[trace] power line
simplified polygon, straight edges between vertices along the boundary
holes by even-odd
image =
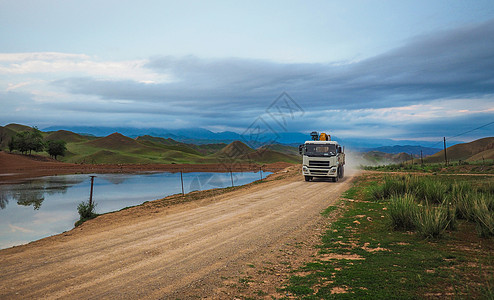
[[[456,135],[446,138],[446,140],[452,139],[453,138],[458,137],[460,136],[474,131],[488,126],[494,124],[494,120],[493,122],[488,123],[478,127]],[[439,141],[439,142],[431,146],[431,148],[432,148],[439,144],[443,142],[444,141]]]
[[[459,134],[451,137],[448,137],[447,140],[453,138],[469,133],[474,131],[488,126],[492,124],[494,124],[494,120],[493,122],[488,123],[484,125],[480,126],[476,128]]]

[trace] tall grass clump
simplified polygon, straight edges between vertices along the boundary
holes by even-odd
[[[454,213],[451,212],[448,206],[444,205],[437,206],[425,205],[419,212],[416,216],[415,223],[416,230],[419,235],[425,238],[438,238],[449,228],[454,227],[455,220]]]
[[[385,177],[383,183],[375,186],[371,186],[370,193],[371,197],[377,200],[386,199],[396,195],[402,195],[407,193],[407,183],[406,185],[407,177]]]
[[[412,194],[416,196],[416,198],[424,202],[439,204],[443,203],[450,189],[450,186],[433,178],[426,176],[402,176],[398,177],[386,177],[381,185],[373,186],[370,190],[371,196],[375,199],[387,199],[393,196],[397,195]]]
[[[415,223],[417,215],[419,212],[419,207],[414,196],[410,194],[406,194],[402,196],[396,196],[391,198],[389,207],[387,213],[390,218],[391,222],[391,226],[395,229],[400,230],[415,230]]]
[[[445,201],[445,199],[449,192],[450,186],[442,182],[438,181],[433,178],[429,177],[417,177],[412,181],[410,182],[411,186],[409,188],[417,197],[423,201],[430,203],[441,204]]]
[[[75,224],[76,227],[88,220],[92,219],[98,216],[99,215],[95,213],[95,210],[96,204],[83,201],[84,202],[79,203],[79,204],[77,208],[80,218]]]
[[[480,194],[473,202],[472,212],[473,218],[476,224],[476,228],[478,233],[481,237],[485,237],[494,236],[494,198],[490,195]]]
[[[474,185],[470,182],[450,182],[439,178],[428,176],[387,176],[382,184],[373,186],[369,190],[370,196],[377,200],[384,199],[390,199],[390,205],[388,213],[391,221],[391,227],[398,230],[416,230],[418,234],[426,238],[438,238],[448,229],[452,230],[456,229],[457,219],[463,219],[475,223],[479,235],[483,237],[494,236],[494,184],[490,182]]]
[[[456,183],[451,185],[451,191],[448,197],[448,202],[452,203],[455,207],[457,216],[462,219],[470,220],[470,213],[471,207],[470,203],[471,196],[474,192],[473,188],[468,183],[464,182]]]

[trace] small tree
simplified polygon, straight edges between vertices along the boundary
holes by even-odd
[[[44,147],[45,147],[41,131],[36,128],[37,127],[32,127],[32,131],[27,131],[19,132],[13,137],[9,143],[9,151],[17,150],[24,154],[30,153],[33,151],[38,152],[43,151]]]
[[[31,151],[39,152],[43,151],[43,150],[45,146],[43,141],[43,137],[41,131],[36,127],[32,127],[32,131],[28,133],[28,141],[29,151],[31,155]]]
[[[11,152],[16,149],[15,142],[16,144],[15,139],[15,138],[16,137],[12,136],[8,144],[9,150],[9,152]]]
[[[55,159],[57,159],[57,156],[64,156],[66,151],[66,142],[62,140],[57,140],[53,141],[49,141],[47,145],[47,151],[49,155]]]
[[[28,151],[30,151],[29,138],[29,132],[28,131],[24,131],[16,134],[13,144],[13,149],[19,151],[24,154],[27,154]]]

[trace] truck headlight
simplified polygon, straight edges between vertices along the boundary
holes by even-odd
[[[334,167],[332,168],[331,168],[330,172],[333,173],[337,172],[336,171],[336,168]]]
[[[309,173],[309,169],[305,166],[303,166],[303,169],[302,167],[304,173]]]

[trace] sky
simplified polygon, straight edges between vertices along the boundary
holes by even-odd
[[[470,131],[494,121],[494,2],[488,1],[156,1],[0,0],[0,125],[18,123],[45,128],[51,126],[98,126],[152,128],[205,128],[216,132],[227,131],[244,132],[255,127],[278,132],[298,132],[325,131],[344,138],[389,138],[397,140],[441,141],[442,137],[453,137],[468,131],[454,139],[466,141],[494,135],[494,124]]]

